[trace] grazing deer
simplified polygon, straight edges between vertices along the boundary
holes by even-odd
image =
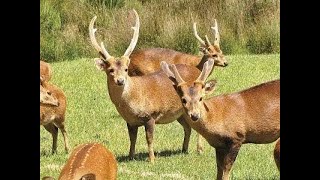
[[[170,123],[177,119],[184,129],[184,139],[182,151],[187,152],[191,132],[191,128],[185,121],[182,116],[183,110],[179,98],[171,84],[171,82],[162,71],[160,71],[144,76],[134,76],[132,77],[128,75],[128,67],[130,64],[130,59],[129,57],[135,46],[138,40],[140,23],[138,13],[134,10],[136,18],[136,23],[134,28],[134,34],[129,46],[122,57],[114,57],[109,54],[105,48],[103,42],[101,42],[101,47],[97,42],[95,35],[94,23],[96,19],[96,15],[91,21],[89,25],[89,34],[92,45],[99,53],[101,57],[99,58],[95,58],[95,63],[98,69],[105,72],[107,76],[107,80],[108,92],[112,102],[119,113],[127,123],[130,141],[129,159],[133,159],[135,152],[135,146],[137,137],[138,127],[143,126],[145,127],[150,162],[154,162],[153,137],[155,124],[165,124]],[[180,71],[182,76],[187,80],[193,81],[200,74],[200,70],[193,66],[189,66],[180,64],[176,66]]]
[[[280,172],[280,139],[279,139],[276,144],[275,146],[274,153],[274,158],[278,169]]]
[[[41,60],[40,61],[40,77],[41,77],[43,81],[49,81],[51,79],[52,75],[52,69],[50,64]]]
[[[57,98],[53,96],[52,95],[51,91],[50,91],[43,87],[42,83],[42,79],[40,75],[40,103],[43,104],[49,104],[55,106],[59,106],[59,102]]]
[[[196,38],[201,44],[200,49],[204,56],[201,57],[194,55],[189,54],[176,51],[171,49],[161,48],[152,48],[134,51],[130,56],[131,60],[128,68],[128,72],[129,76],[139,76],[149,74],[161,70],[160,66],[160,62],[164,61],[171,64],[185,64],[195,66],[200,70],[201,70],[204,63],[209,59],[213,59],[216,66],[227,67],[228,63],[222,52],[220,48],[220,36],[216,19],[214,21],[215,25],[212,28],[214,32],[215,38],[213,46],[206,35],[204,40],[200,38],[197,32],[196,23],[193,24],[193,31]]]
[[[106,148],[106,147],[99,143],[89,143],[83,144],[78,146],[74,149],[66,163],[61,171],[59,176],[59,180],[115,180],[117,176],[117,162],[112,152]],[[47,176],[42,178],[42,180],[53,180],[54,178]]]
[[[41,100],[41,92],[40,95],[40,125],[43,125],[46,130],[51,133],[53,140],[52,149],[52,153],[56,153],[57,147],[58,127],[61,131],[64,139],[65,149],[65,151],[68,152],[68,140],[67,135],[64,124],[65,120],[66,102],[66,97],[61,89],[50,83],[45,81],[40,80],[41,84],[40,85],[40,89],[43,88],[51,93],[50,96],[52,96],[58,100],[58,104],[50,103],[42,103]]]
[[[214,80],[204,83],[211,71],[214,63],[213,60],[208,60],[204,65],[200,75],[195,81],[191,82],[184,81],[184,77],[181,76],[179,69],[174,65],[169,65],[163,61],[161,64],[162,69],[173,83],[176,91],[180,98],[184,108],[184,116],[188,124],[205,138],[210,145],[215,148],[216,152],[217,176],[217,180],[225,180],[229,179],[229,173],[236,158],[242,144],[249,143],[262,144],[274,142],[280,137],[280,80],[276,80],[264,83],[239,92],[216,96],[205,100],[203,96],[213,90],[216,83]]]

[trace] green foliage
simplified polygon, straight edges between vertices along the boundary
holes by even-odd
[[[185,179],[215,179],[216,175],[215,150],[208,143],[204,144],[204,154],[198,155],[196,151],[196,134],[193,129],[189,147],[189,154],[180,153],[182,145],[184,132],[182,126],[176,121],[169,124],[156,125],[154,137],[154,149],[156,153],[156,160],[154,165],[147,162],[148,150],[143,127],[139,127],[135,160],[129,162],[127,158],[129,150],[129,139],[126,124],[113,105],[107,92],[105,73],[97,70],[92,59],[77,59],[73,61],[63,61],[51,63],[53,71],[52,83],[63,89],[67,97],[66,130],[68,134],[71,151],[76,145],[89,142],[100,142],[113,152],[118,162],[118,179]],[[232,55],[226,56],[229,62],[229,66],[225,68],[215,68],[209,79],[217,79],[217,86],[213,95],[235,92],[280,77],[280,57],[278,53],[269,55]],[[273,150],[275,143],[269,144],[246,144],[242,146],[231,173],[231,179],[279,179],[279,174],[273,158]],[[64,153],[63,138],[59,130],[57,154],[51,155],[52,136],[44,128],[40,126],[40,178],[47,176],[52,176],[57,178],[69,155]]]
[[[91,19],[94,15],[98,16],[96,23],[98,41],[104,41],[111,54],[122,55],[130,42],[132,35],[132,31],[130,28],[134,23],[133,13],[129,10],[136,9],[140,17],[141,25],[139,39],[136,49],[155,47],[162,47],[169,48],[184,52],[193,54],[198,52],[198,43],[192,32],[192,23],[197,21],[198,27],[198,31],[202,39],[207,34],[212,42],[214,37],[210,26],[213,26],[213,19],[217,19],[221,37],[221,48],[225,54],[245,54],[280,53],[280,9],[279,0],[244,0],[200,0],[196,1],[186,0],[82,0],[69,0],[65,1],[61,0],[40,0],[40,25],[41,30],[40,39],[40,53],[41,57],[49,61],[66,60],[82,57],[93,57],[98,55],[91,46],[88,36],[88,25]]]

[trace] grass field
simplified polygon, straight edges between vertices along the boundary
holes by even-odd
[[[136,156],[134,161],[128,161],[127,157],[129,150],[129,139],[125,122],[119,115],[111,101],[107,92],[106,75],[96,68],[92,59],[79,59],[77,60],[52,63],[53,73],[52,82],[63,89],[67,97],[66,128],[69,138],[70,146],[72,150],[76,145],[89,142],[99,142],[103,144],[115,154],[118,162],[118,179],[215,179],[216,175],[215,150],[206,143],[204,153],[200,155],[196,153],[196,132],[192,131],[191,139],[189,149],[189,154],[180,153],[184,135],[182,126],[176,121],[170,124],[156,126],[154,138],[154,149],[156,153],[156,160],[154,165],[147,162],[147,145],[145,137],[144,128],[140,127],[136,147]],[[217,79],[218,83],[214,95],[235,92],[260,83],[271,80],[276,79],[280,77],[280,57],[278,53],[271,55],[233,55],[227,56],[229,62],[229,66],[225,68],[215,68],[209,79]],[[254,144],[246,144],[242,146],[232,171],[231,175],[231,179],[281,179],[273,158],[273,150],[275,143],[258,145]],[[60,170],[66,161],[69,155],[64,152],[63,140],[61,132],[59,130],[58,143],[58,153],[51,156],[52,137],[43,127],[40,127],[40,177],[48,176],[58,177]]]

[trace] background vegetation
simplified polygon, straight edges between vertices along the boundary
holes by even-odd
[[[40,39],[40,56],[50,62],[54,61],[71,60],[75,58],[96,56],[96,52],[92,48],[88,38],[88,25],[91,19],[94,15],[98,16],[96,23],[98,28],[97,35],[100,39],[104,41],[110,53],[115,55],[119,55],[123,54],[129,43],[132,36],[132,32],[130,28],[133,24],[134,20],[131,15],[131,9],[136,9],[141,19],[141,27],[139,40],[136,49],[151,47],[165,47],[184,52],[196,54],[198,51],[198,43],[192,33],[192,23],[197,21],[199,33],[203,36],[207,34],[212,41],[214,37],[210,28],[215,17],[218,21],[221,37],[221,47],[225,54],[243,54],[280,53],[280,35],[279,31],[280,27],[280,0],[199,0],[195,1],[187,0],[40,0],[40,26],[41,30]]]
[[[126,123],[116,110],[109,97],[106,86],[106,74],[97,70],[91,58],[85,58],[72,61],[64,61],[52,63],[53,72],[52,83],[63,89],[67,97],[66,128],[69,137],[70,149],[72,150],[76,145],[89,142],[100,142],[113,152],[118,162],[118,180],[127,179],[148,179],[152,180],[159,179],[215,179],[217,173],[215,159],[215,150],[205,142],[205,149],[203,155],[198,155],[196,151],[196,134],[193,129],[189,149],[189,154],[184,154],[180,153],[183,139],[183,128],[179,123],[175,122],[163,125],[156,125],[154,139],[154,149],[156,153],[156,160],[154,166],[146,161],[148,155],[146,139],[143,126],[139,128],[136,149],[135,161],[128,161],[127,157],[129,150],[129,137],[127,131]],[[235,92],[271,80],[279,78],[280,71],[279,54],[274,55],[231,55],[227,56],[230,65],[225,68],[215,68],[209,79],[217,79],[217,87],[213,95]],[[262,179],[266,180],[275,179],[280,179],[279,173],[276,167],[273,157],[273,150],[275,143],[269,144],[245,144],[241,149],[233,168],[231,179],[241,180],[248,179]],[[58,137],[58,154],[51,155],[52,136],[41,126],[40,131],[40,178],[50,175],[57,178],[69,155],[64,152],[63,139],[60,130]]]

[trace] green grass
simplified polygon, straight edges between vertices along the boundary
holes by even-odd
[[[65,61],[52,63],[53,73],[53,77],[51,81],[63,89],[67,97],[66,128],[69,138],[71,150],[78,144],[90,142],[99,142],[103,144],[114,153],[118,161],[118,179],[215,179],[216,175],[215,150],[206,143],[204,154],[198,155],[196,151],[196,134],[193,130],[189,148],[189,154],[184,154],[180,153],[183,139],[183,128],[179,123],[175,122],[164,125],[157,125],[155,129],[154,142],[154,149],[156,153],[156,160],[154,166],[146,161],[147,157],[147,146],[145,138],[144,128],[140,127],[136,147],[136,160],[128,162],[127,157],[129,149],[129,139],[125,122],[118,114],[107,93],[106,82],[106,75],[95,68],[94,63],[92,59],[79,59],[72,61]],[[251,86],[280,77],[280,58],[279,54],[273,54],[271,55],[241,55],[227,56],[229,63],[228,68],[215,68],[209,79],[215,78],[219,82],[214,94],[216,95],[238,91]],[[232,171],[231,179],[279,179],[280,177],[273,158],[273,150],[275,143],[258,145],[252,144],[246,144],[242,146]],[[51,156],[51,147],[52,139],[50,134],[41,126],[40,131],[41,136],[40,143],[40,177],[49,175],[57,178],[62,167],[68,158],[68,154],[64,153],[63,140],[62,135],[59,131],[58,142],[58,153]]]

